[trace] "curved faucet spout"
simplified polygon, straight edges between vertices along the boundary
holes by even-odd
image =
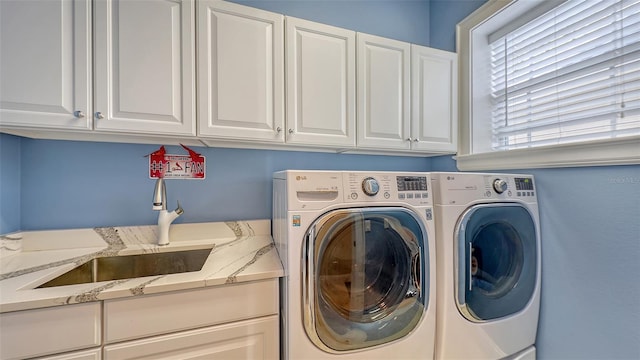
[[[153,199],[153,210],[167,210],[166,201],[167,196],[166,193],[166,187],[163,178],[158,178],[155,185]]]
[[[169,229],[172,222],[177,218],[184,213],[184,211],[178,201],[177,207],[174,211],[168,212],[166,202],[167,202],[166,187],[162,178],[156,180],[153,201],[153,210],[159,211],[158,220],[158,245],[169,245]]]

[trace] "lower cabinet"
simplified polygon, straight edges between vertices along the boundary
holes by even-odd
[[[278,278],[218,286],[86,303],[4,313],[0,313],[0,359],[6,360],[32,358],[51,360],[151,359],[279,359],[279,301]]]
[[[274,315],[266,317],[236,322],[193,330],[110,345],[104,346],[104,359],[147,359],[151,360],[172,359],[279,359],[279,352],[278,315]]]

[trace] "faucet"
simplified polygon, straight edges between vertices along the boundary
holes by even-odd
[[[169,229],[172,222],[185,212],[177,201],[177,207],[173,212],[168,212],[166,204],[167,200],[166,189],[163,178],[158,178],[155,185],[153,200],[153,210],[160,211],[158,217],[158,230],[159,234],[158,239],[158,246],[169,245]]]

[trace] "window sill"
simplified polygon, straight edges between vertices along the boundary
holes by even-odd
[[[474,154],[462,154],[455,157],[458,169],[462,171],[495,170],[521,169],[590,166],[625,165],[640,164],[640,136],[610,140],[605,140],[576,144],[566,144],[543,147]]]

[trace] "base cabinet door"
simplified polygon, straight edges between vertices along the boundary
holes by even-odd
[[[208,359],[212,360],[243,359],[279,359],[279,324],[277,315],[248,320],[194,330],[104,346],[104,359],[110,360],[135,359],[143,360],[180,359]]]
[[[94,124],[96,130],[136,133],[195,135],[195,6],[193,1],[100,0],[95,2],[94,30],[95,80]]]
[[[457,54],[436,49],[411,44],[412,63],[412,150],[449,153],[457,151]]]
[[[89,0],[60,1],[39,0],[35,1],[11,0],[1,0],[0,5],[0,125],[7,126],[84,130],[91,130],[91,32],[91,4]]]

